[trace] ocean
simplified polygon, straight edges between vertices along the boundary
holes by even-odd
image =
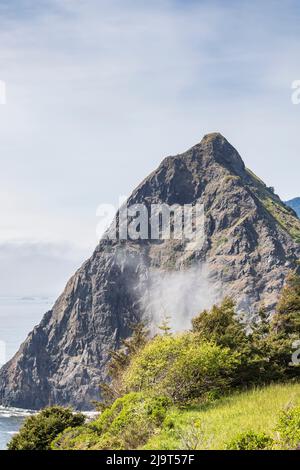
[[[32,413],[28,410],[25,410],[16,408],[8,407],[10,408],[0,406],[0,450],[5,450],[8,442],[11,438],[19,429],[25,417],[30,415]]]
[[[46,297],[0,297],[0,364],[12,358],[19,347],[33,327],[38,324],[45,312],[52,308],[53,303],[53,299]],[[13,434],[17,432],[22,422],[31,412],[28,410],[13,408],[7,408],[0,406],[0,450],[5,449],[8,442]]]

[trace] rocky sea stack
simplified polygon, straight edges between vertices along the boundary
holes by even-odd
[[[237,311],[249,313],[263,304],[271,314],[274,309],[280,290],[289,271],[296,268],[300,252],[300,221],[293,209],[284,204],[277,195],[247,168],[239,154],[222,135],[215,133],[204,137],[201,142],[182,154],[165,158],[157,170],[148,176],[133,192],[128,201],[128,205],[139,204],[205,204],[205,239],[201,249],[186,246],[186,241],[166,240],[108,241],[104,236],[91,257],[73,276],[51,310],[46,313],[38,326],[31,332],[14,357],[0,371],[0,403],[4,405],[35,409],[54,403],[73,406],[78,409],[90,409],[92,400],[99,399],[99,383],[107,378],[105,368],[111,349],[117,347],[121,339],[130,335],[130,325],[151,312],[151,300],[149,291],[153,273],[183,273],[205,266],[206,280],[220,299],[226,295],[232,296],[237,302]],[[189,296],[198,295],[192,288]]]

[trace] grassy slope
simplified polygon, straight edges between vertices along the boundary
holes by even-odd
[[[182,447],[181,439],[178,435],[178,431],[184,432],[189,428],[191,420],[199,420],[202,424],[205,434],[203,448],[219,449],[223,449],[226,443],[234,437],[237,433],[249,430],[260,431],[272,434],[277,418],[279,411],[290,404],[296,405],[300,405],[300,384],[274,385],[229,396],[220,400],[205,410],[200,407],[196,407],[186,410],[173,409],[168,415],[163,428],[160,433],[150,439],[144,449],[178,449]],[[174,427],[170,429],[170,421],[174,423]]]

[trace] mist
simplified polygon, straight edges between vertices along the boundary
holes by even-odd
[[[173,272],[150,269],[149,274],[149,287],[143,299],[143,306],[146,316],[150,321],[154,328],[161,324],[166,317],[173,332],[177,332],[189,329],[191,326],[191,320],[202,311],[209,308],[220,300],[220,289],[210,280],[208,271],[205,264],[197,264],[185,270],[171,271]]]

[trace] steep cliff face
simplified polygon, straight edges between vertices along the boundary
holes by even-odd
[[[293,210],[289,208],[245,166],[239,154],[220,134],[210,134],[184,154],[165,158],[158,169],[142,182],[129,198],[128,205],[142,203],[148,206],[155,203],[178,204],[205,204],[205,239],[200,248],[185,240],[152,240],[122,241],[102,239],[91,257],[72,277],[51,311],[47,312],[41,322],[29,335],[13,359],[2,368],[0,374],[0,400],[2,404],[36,409],[55,403],[86,409],[91,407],[90,400],[99,399],[98,384],[106,378],[105,366],[111,349],[130,333],[130,324],[147,315],[152,315],[153,273],[182,273],[184,280],[184,274],[194,268],[194,277],[198,275],[198,266],[205,266],[206,278],[218,299],[228,294],[236,298],[238,311],[245,310],[249,312],[263,303],[272,312],[288,271],[296,267],[300,251],[300,222]],[[189,293],[190,297],[199,295],[196,287]],[[210,297],[204,290],[201,295]],[[181,315],[186,315],[184,306]]]

